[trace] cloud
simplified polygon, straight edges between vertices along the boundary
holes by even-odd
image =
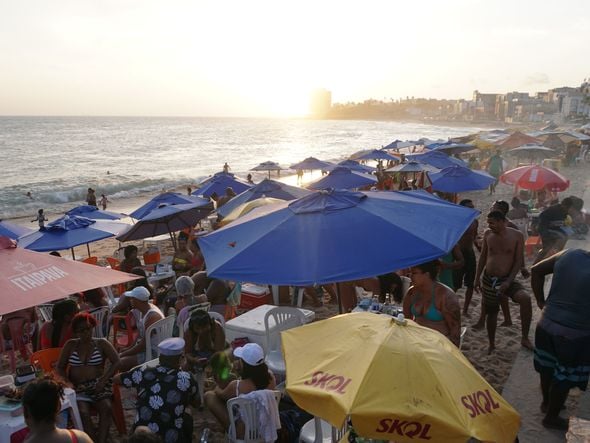
[[[550,80],[547,74],[543,73],[533,73],[525,78],[525,81],[524,81],[526,85],[530,85],[549,84]]]

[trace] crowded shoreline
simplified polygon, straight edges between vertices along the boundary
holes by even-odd
[[[476,292],[473,296],[469,312],[463,316],[462,323],[468,328],[461,346],[462,352],[489,384],[500,392],[508,377],[516,355],[521,350],[521,338],[518,328],[520,324],[518,304],[510,303],[510,312],[514,321],[512,326],[499,327],[497,331],[497,348],[494,353],[489,353],[485,330],[476,330],[471,327],[475,324],[481,298]],[[486,190],[461,192],[460,199],[469,199],[473,201],[474,207],[482,213],[480,221],[478,236],[486,229],[485,216],[496,200],[510,201],[514,195],[514,188],[500,183],[493,194]],[[584,164],[561,167],[561,173],[569,178],[571,184],[564,195],[583,196],[590,185]],[[196,439],[201,437],[200,433],[205,429],[209,429],[211,441],[223,441],[224,430],[207,409],[193,415]],[[329,294],[325,293],[319,307],[316,300],[304,298],[303,308],[314,311],[316,321],[332,317],[338,314],[338,305],[334,303]],[[112,256],[115,251],[119,250],[120,244],[112,238],[92,244],[92,255],[102,259]],[[127,213],[146,201],[147,195],[124,200],[110,202],[108,206],[109,210]],[[281,177],[280,181],[291,185],[306,184],[321,177],[321,172],[300,177],[294,175]],[[160,254],[170,256],[175,255],[171,241],[159,240]],[[135,241],[128,243],[139,247],[140,256],[144,251],[145,245],[149,243],[149,239],[145,241]],[[12,221],[23,226],[30,226],[30,218],[20,218]],[[541,312],[533,307],[532,331]],[[186,187],[195,185],[188,183],[172,190],[186,194]],[[464,301],[465,289],[461,289],[456,292],[460,302]],[[530,290],[530,284],[524,279],[518,276],[518,280]],[[132,421],[132,410],[126,412],[128,424]],[[261,174],[253,177],[255,181],[264,178],[266,174]],[[525,266],[530,267],[532,257],[528,256]],[[51,220],[60,214],[51,213],[47,216]]]

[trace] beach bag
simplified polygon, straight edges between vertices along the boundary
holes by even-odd
[[[226,302],[227,305],[237,307],[241,302],[242,282],[236,282],[233,289],[227,297]]]

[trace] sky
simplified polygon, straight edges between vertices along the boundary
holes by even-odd
[[[586,57],[589,49],[590,10],[585,0],[546,1],[432,0],[411,1],[249,0],[100,0],[0,0],[0,115],[85,115],[282,117],[307,115],[311,91],[320,87],[332,91],[333,102],[397,99],[401,97],[470,98],[475,91],[499,93],[511,91],[537,92],[560,86],[578,86],[590,73]]]

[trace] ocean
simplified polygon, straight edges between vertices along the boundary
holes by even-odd
[[[3,166],[0,176],[0,219],[33,216],[40,207],[47,213],[60,213],[84,202],[88,187],[95,188],[98,198],[104,193],[110,200],[120,202],[125,199],[147,198],[157,192],[191,184],[195,185],[212,174],[221,170],[224,163],[228,162],[233,173],[244,178],[251,168],[268,159],[286,166],[310,156],[329,161],[342,160],[357,150],[378,148],[396,139],[447,138],[479,131],[476,127],[444,126],[384,121],[349,121],[290,119],[116,117],[0,117],[0,150]],[[265,173],[253,173],[255,181],[263,177]],[[31,191],[32,199],[25,195]]]

